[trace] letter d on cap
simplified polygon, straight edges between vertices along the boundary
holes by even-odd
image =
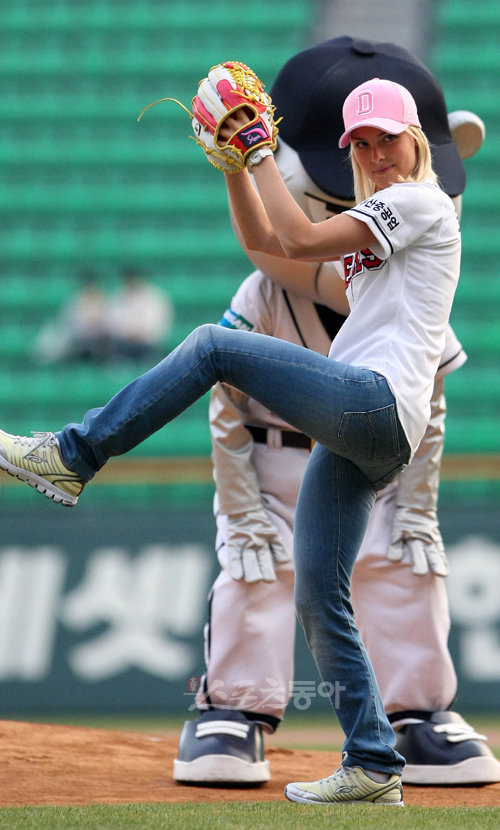
[[[371,90],[365,90],[357,95],[358,105],[357,116],[365,115],[372,111],[374,107],[373,98],[373,94]]]

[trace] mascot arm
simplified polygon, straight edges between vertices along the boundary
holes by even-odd
[[[275,282],[283,288],[316,303],[324,305],[345,316],[349,314],[349,307],[346,295],[344,282],[341,276],[341,267],[339,263],[330,262],[320,263],[311,263],[279,257],[247,249],[233,217],[231,217],[233,228],[236,235],[245,254],[255,267],[261,270]]]

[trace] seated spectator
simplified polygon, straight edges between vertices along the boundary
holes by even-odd
[[[109,330],[111,342],[110,353],[111,359],[144,360],[148,361],[160,359],[165,355],[165,344],[172,327],[173,319],[173,309],[168,295],[160,288],[147,280],[141,271],[135,268],[128,268],[123,271],[123,284],[119,291],[113,295],[109,304]]]
[[[57,318],[46,323],[42,328],[34,346],[34,359],[41,364],[76,361],[88,361],[103,362],[108,359],[110,342],[108,301],[106,295],[99,286],[95,274],[90,271],[83,271],[80,277],[81,286],[78,292],[68,303],[63,306]]]

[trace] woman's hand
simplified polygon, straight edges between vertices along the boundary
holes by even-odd
[[[255,118],[253,111],[245,107],[241,107],[241,108],[232,113],[223,122],[219,130],[217,142],[220,146],[224,146],[231,138],[235,133]]]

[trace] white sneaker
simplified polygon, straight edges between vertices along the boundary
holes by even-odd
[[[341,765],[331,776],[312,782],[298,782],[287,785],[284,791],[286,797],[290,800],[295,802],[315,804],[350,803],[367,803],[390,806],[403,806],[401,776],[396,774],[390,776],[387,782],[381,783],[372,780],[361,767],[350,767]]]
[[[54,434],[49,432],[34,432],[31,437],[10,435],[0,429],[0,468],[18,479],[27,483],[48,498],[65,506],[74,506],[86,483],[64,465],[60,457],[58,441]]]

